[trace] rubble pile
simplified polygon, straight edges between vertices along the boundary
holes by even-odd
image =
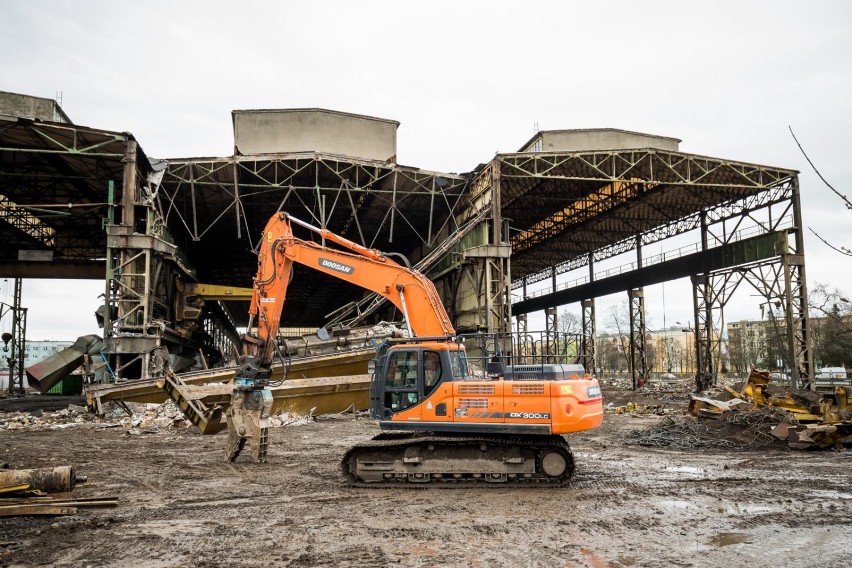
[[[791,391],[770,390],[771,375],[765,371],[752,370],[747,381],[738,391],[726,385],[722,386],[732,399],[725,401],[694,397],[690,404],[690,412],[701,417],[734,419],[741,415],[760,411],[785,415],[771,431],[772,435],[788,444],[792,449],[834,449],[841,450],[848,445],[852,445],[852,413],[848,389],[844,387],[837,387],[834,393],[821,396],[809,391]]]
[[[652,379],[641,385],[637,390],[633,390],[632,378],[607,378],[599,381],[603,388],[610,392],[614,391],[631,392],[638,395],[657,400],[664,403],[683,404],[687,404],[695,388],[695,379],[679,379],[675,381],[660,381]]]
[[[628,437],[628,443],[646,446],[681,448],[715,447],[733,449],[743,449],[776,445],[782,443],[770,433],[773,428],[784,421],[793,419],[788,412],[780,409],[768,408],[751,411],[731,412],[720,419],[710,420],[690,415],[678,417],[667,417],[657,426],[631,432]]]
[[[175,429],[188,428],[192,426],[192,422],[186,418],[181,409],[173,401],[169,400],[161,404],[129,404],[128,407],[134,412],[132,417],[126,416],[121,419],[121,425],[129,427],[128,433],[133,435],[166,429]],[[312,413],[306,416],[293,415],[285,412],[269,417],[268,426],[274,428],[289,426],[298,426],[308,424],[314,420]]]
[[[726,385],[704,392],[704,396],[692,395],[688,409],[689,415],[678,420],[668,419],[656,427],[631,433],[631,442],[643,445],[685,448],[694,447],[713,447],[742,448],[786,442],[792,449],[832,449],[841,450],[852,443],[852,412],[847,390],[840,386],[834,394],[821,397],[811,392],[796,392],[772,393],[769,389],[769,373],[753,370],[745,384],[738,391]]]
[[[663,403],[655,404],[641,404],[631,401],[621,406],[617,406],[612,403],[608,403],[604,408],[605,413],[610,414],[647,415],[652,415],[665,416],[673,413],[673,410],[665,407]]]
[[[121,407],[116,405],[99,418],[83,406],[71,404],[66,408],[58,410],[45,410],[39,409],[30,411],[0,412],[0,431],[9,430],[39,431],[68,429],[87,425],[96,428],[124,428],[130,436],[164,430],[190,428],[192,424],[174,402],[168,401],[161,404],[147,403],[126,403]],[[269,418],[269,426],[273,428],[304,425],[316,420],[312,413],[304,416],[283,412]]]
[[[32,431],[57,430],[76,427],[81,425],[99,422],[97,418],[90,414],[84,406],[70,404],[67,408],[55,411],[41,410],[0,413],[0,430],[25,430]]]

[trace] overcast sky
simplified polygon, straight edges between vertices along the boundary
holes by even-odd
[[[804,221],[833,242],[852,247],[847,229],[852,216],[811,171],[786,129],[790,124],[823,174],[844,193],[850,186],[849,135],[852,121],[852,2],[724,1],[693,3],[673,1],[523,2],[355,2],[85,1],[4,0],[0,5],[0,90],[53,98],[61,94],[63,109],[76,124],[132,132],[150,157],[228,156],[233,150],[231,109],[320,107],[398,120],[398,162],[436,171],[466,172],[501,151],[516,151],[535,129],[613,127],[681,138],[682,151],[801,170]],[[30,339],[69,339],[96,331],[93,315],[103,282],[63,283],[27,280],[24,293]],[[806,233],[808,283],[826,282],[851,291],[852,263]],[[688,283],[668,283],[664,311],[659,286],[648,290],[648,317],[653,327],[693,318]],[[761,316],[747,292],[733,306],[727,320]],[[7,301],[7,284],[0,287],[0,300]],[[601,302],[622,302],[621,295]]]

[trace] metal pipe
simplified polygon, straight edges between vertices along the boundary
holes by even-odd
[[[86,481],[85,477],[77,476],[72,466],[58,466],[60,467],[19,470],[0,470],[0,488],[22,485],[30,485],[29,489],[52,493],[60,493],[72,491],[76,483]]]

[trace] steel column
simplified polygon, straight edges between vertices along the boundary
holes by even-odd
[[[595,318],[595,303],[594,299],[582,300],[582,313],[581,317],[582,321],[582,335],[581,350],[582,362],[589,373],[596,374],[596,356],[595,347],[596,341]]]
[[[643,386],[647,378],[647,366],[645,348],[646,328],[645,324],[644,293],[641,289],[632,289],[628,291],[628,297],[630,325],[629,350],[630,355],[629,360],[633,391]]]

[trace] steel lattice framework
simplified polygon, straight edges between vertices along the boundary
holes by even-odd
[[[701,233],[697,254],[709,256],[726,246],[741,258],[734,266],[695,271],[696,328],[709,328],[734,287],[746,280],[770,301],[782,302],[790,347],[787,357],[803,379],[811,373],[806,290],[797,176],[794,171],[657,149],[504,153],[469,174],[459,175],[321,153],[238,155],[221,158],[182,158],[159,162],[148,159],[131,134],[20,118],[0,120],[0,236],[3,240],[0,267],[3,276],[105,278],[104,319],[115,370],[121,376],[157,375],[166,357],[191,357],[194,351],[227,353],[237,339],[236,328],[245,322],[246,305],[209,303],[197,322],[175,307],[182,281],[248,287],[257,268],[254,253],[262,226],[275,211],[283,210],[371,248],[404,254],[435,281],[458,331],[510,331],[512,312],[524,313],[528,287],[550,282],[556,293],[557,275],[588,266],[586,284],[604,282],[610,275],[595,274],[596,263],[635,250],[636,262],[626,274],[659,267],[665,272],[676,254],[643,257],[643,246],[694,230]],[[357,288],[298,268],[285,315],[285,325],[310,326],[395,316]],[[715,377],[713,333],[704,333],[700,342],[703,378]],[[583,329],[594,333],[594,303],[592,294],[584,299]],[[775,252],[749,256],[750,238],[763,248],[781,238],[787,244]],[[582,354],[592,361],[594,341],[588,340]],[[623,287],[641,295],[641,281]],[[523,296],[513,305],[512,290]]]
[[[0,122],[0,222],[0,238],[4,244],[0,253],[0,268],[6,276],[44,277],[44,264],[38,261],[22,262],[19,258],[19,250],[49,252],[51,277],[102,278],[104,274],[103,263],[106,247],[106,236],[103,229],[112,189],[119,188],[124,172],[125,148],[132,135],[73,125],[18,119]],[[120,188],[111,194],[114,199],[120,199]],[[140,149],[140,163],[148,163]]]
[[[500,155],[503,181],[502,211],[513,227],[513,290],[551,277],[551,266],[559,275],[589,263],[589,253],[598,261],[635,249],[638,243],[650,244],[699,228],[702,210],[716,223],[742,217],[746,213],[774,204],[790,202],[796,172],[681,153],[648,149],[631,151],[612,151],[569,154],[520,154]],[[535,254],[520,255],[535,246]]]
[[[721,351],[721,339],[714,325],[740,279],[750,282],[767,301],[774,299],[784,305],[788,364],[804,382],[812,373],[798,179],[795,171],[656,149],[565,153],[524,153],[497,156],[501,172],[501,207],[512,228],[512,287],[521,297],[511,308],[520,313],[550,305],[571,295],[571,287],[595,288],[597,282],[603,294],[618,290],[628,291],[632,320],[640,326],[645,317],[636,301],[647,278],[649,266],[657,265],[653,283],[680,276],[684,266],[691,266],[695,302],[697,379],[699,387],[714,383]],[[643,258],[643,246],[694,231],[701,241],[692,249]],[[594,263],[636,250],[636,262],[596,275]],[[590,275],[558,287],[557,276],[588,265]],[[767,252],[759,236],[780,236],[784,245]],[[644,343],[631,334],[634,362],[644,360]],[[551,280],[551,288],[538,291],[532,301],[527,287]],[[718,251],[725,249],[731,258],[720,263]],[[687,262],[686,256],[676,268],[678,258],[688,253],[699,260]]]
[[[216,159],[170,160],[155,200],[155,206],[171,233],[184,238],[182,252],[201,278],[210,283],[250,286],[257,267],[251,251],[256,250],[261,230],[273,213],[282,210],[368,247],[390,252],[400,252],[416,262],[458,230],[463,219],[466,178],[378,162],[356,161],[347,158],[310,153],[268,156],[238,156]],[[300,302],[288,304],[285,319],[287,325],[321,325],[345,303],[355,302],[363,296],[363,291],[336,279],[312,272],[293,280],[292,295]],[[232,311],[240,324],[247,310],[237,307]],[[217,255],[211,256],[208,251],[212,242],[219,243]],[[312,294],[320,287],[324,294]],[[297,277],[303,269],[297,267]]]

